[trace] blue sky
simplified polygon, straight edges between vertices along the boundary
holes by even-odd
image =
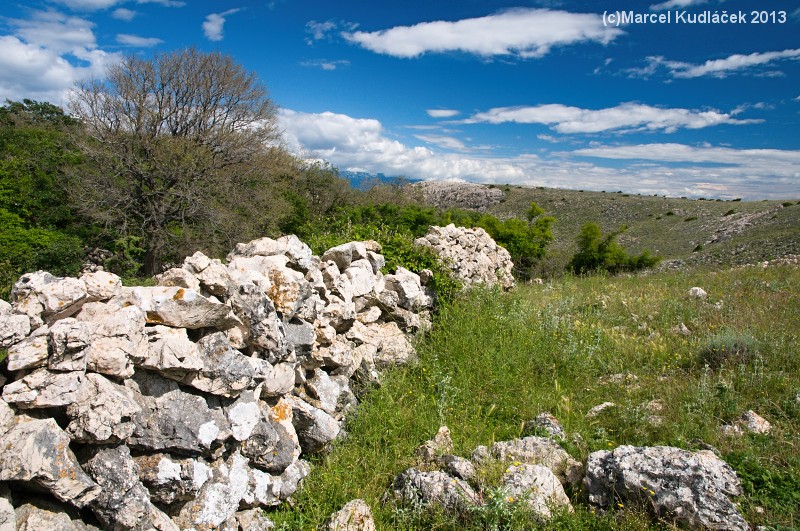
[[[214,0],[6,0],[0,8],[0,99],[31,98],[66,105],[69,87],[86,77],[102,78],[106,67],[126,54],[148,55],[190,46],[227,53],[262,79],[278,107],[286,146],[305,158],[325,160],[342,169],[424,179],[445,179],[692,197],[800,198],[800,10],[795,3],[764,0],[541,1],[411,0],[403,2],[288,0],[258,1]],[[648,18],[648,23],[612,24],[618,11]],[[725,19],[691,24],[695,16],[715,16]]]

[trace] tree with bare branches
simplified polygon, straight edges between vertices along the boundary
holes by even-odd
[[[258,189],[265,172],[264,167],[284,154],[277,144],[279,140],[275,107],[262,83],[229,56],[217,52],[205,53],[192,48],[156,55],[150,60],[131,55],[109,68],[106,80],[89,80],[81,83],[71,93],[69,111],[86,127],[79,139],[81,148],[92,162],[74,182],[72,188],[77,203],[89,217],[114,228],[117,234],[141,238],[145,251],[143,272],[148,275],[158,272],[168,249],[191,238],[226,238],[220,232],[230,229],[222,217],[254,199],[251,192]]]

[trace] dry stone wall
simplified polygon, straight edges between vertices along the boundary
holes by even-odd
[[[251,509],[277,505],[294,493],[311,468],[304,458],[322,451],[341,434],[343,417],[357,405],[359,394],[378,381],[380,370],[416,357],[408,336],[428,325],[434,298],[417,273],[400,268],[393,274],[383,275],[384,259],[376,242],[352,242],[328,250],[319,258],[294,235],[275,239],[264,238],[235,246],[225,263],[196,252],[180,266],[157,276],[155,286],[124,287],[117,276],[97,269],[78,278],[57,278],[43,271],[23,275],[12,289],[12,304],[0,303],[0,347],[8,349],[9,382],[3,382],[0,406],[0,480],[21,487],[0,492],[7,520],[73,528],[194,530],[239,529],[258,517]],[[80,515],[92,514],[93,522],[81,522]]]

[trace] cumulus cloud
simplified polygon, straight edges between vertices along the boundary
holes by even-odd
[[[223,33],[224,25],[227,17],[240,11],[242,9],[236,8],[219,13],[213,13],[208,15],[202,25],[203,31],[206,38],[212,41],[220,41],[224,38]]]
[[[374,32],[361,31],[344,33],[346,39],[374,52],[398,57],[411,58],[427,53],[464,52],[484,57],[501,56],[516,56],[522,58],[535,58],[545,56],[553,47],[586,42],[597,42],[606,45],[623,33],[619,28],[604,27],[600,16],[595,14],[580,14],[544,9],[514,9],[489,16],[455,21],[424,22],[413,26],[401,26]]]
[[[378,120],[362,119],[329,112],[314,114],[283,109],[279,115],[289,148],[303,157],[325,160],[342,169],[416,178],[442,180],[452,179],[486,183],[503,183],[594,190],[624,190],[634,193],[700,197],[786,198],[800,195],[800,152],[775,150],[740,150],[709,146],[695,147],[678,144],[657,144],[626,146],[600,146],[539,156],[528,154],[509,157],[477,156],[473,154],[439,152],[428,147],[410,146],[389,137]],[[444,135],[419,135],[418,139],[438,147],[451,142]],[[614,160],[613,164],[603,165],[603,159]],[[455,148],[459,140],[452,138]],[[597,161],[588,163],[587,157]]]
[[[649,9],[656,11],[673,9],[678,8],[685,8],[694,5],[704,4],[708,0],[670,0],[657,4],[651,5]]]
[[[0,100],[18,100],[29,98],[41,101],[48,101],[61,105],[65,104],[67,91],[79,80],[91,77],[102,78],[108,66],[120,58],[116,55],[99,50],[73,49],[75,57],[88,66],[76,66],[54,50],[23,42],[15,36],[1,36],[0,41]]]
[[[123,8],[118,8],[112,12],[112,17],[119,20],[127,21],[131,21],[137,16],[137,12],[129,9]]]
[[[557,132],[566,134],[583,133],[596,133],[610,131],[621,133],[636,131],[662,131],[670,133],[682,128],[697,129],[723,124],[741,124],[758,123],[760,120],[742,120],[734,119],[731,114],[723,113],[713,110],[702,111],[677,108],[662,108],[636,103],[624,103],[615,107],[596,110],[586,109],[558,104],[545,104],[536,106],[502,107],[478,113],[463,121],[463,123],[484,123],[499,124],[509,122],[547,125]]]
[[[430,117],[437,118],[450,118],[459,115],[461,111],[450,109],[430,109],[425,111]]]
[[[157,45],[163,43],[163,40],[156,38],[150,38],[127,34],[118,34],[116,37],[116,41],[122,45],[136,47],[152,47]]]
[[[753,73],[758,75],[779,76],[783,73],[772,71],[764,71],[762,67],[781,61],[790,60],[800,60],[800,49],[787,49],[782,51],[762,52],[747,54],[735,54],[721,59],[709,60],[701,64],[667,60],[662,56],[650,56],[646,58],[647,64],[643,67],[626,70],[633,77],[649,77],[660,71],[666,70],[669,75],[675,78],[694,78],[707,76],[720,78],[724,78],[733,73]]]
[[[30,45],[42,47],[57,53],[70,53],[75,50],[86,49],[92,49],[96,47],[96,39],[93,31],[94,25],[91,21],[78,17],[70,16],[54,11],[34,11],[30,19],[10,19],[10,24],[16,28],[15,35]]]

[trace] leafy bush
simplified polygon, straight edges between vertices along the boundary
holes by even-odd
[[[579,249],[567,265],[567,269],[576,274],[586,274],[592,272],[607,272],[613,274],[628,271],[636,271],[654,266],[660,261],[660,257],[651,255],[648,250],[638,255],[629,255],[616,241],[616,237],[627,229],[623,227],[618,231],[603,236],[600,228],[596,223],[590,222],[583,225],[577,240]]]
[[[734,209],[730,209],[723,215],[726,217],[732,215],[736,213],[736,210]]]
[[[75,275],[79,272],[83,257],[83,248],[79,238],[54,230],[38,228],[27,228],[19,216],[0,207],[0,256],[4,257],[0,265],[0,297],[7,298],[11,287],[18,277],[25,272],[45,270],[59,276]]]
[[[717,369],[727,364],[748,364],[758,352],[757,343],[754,337],[748,333],[742,333],[729,329],[725,329],[707,338],[699,352],[699,359],[701,366],[707,366],[713,369]]]

